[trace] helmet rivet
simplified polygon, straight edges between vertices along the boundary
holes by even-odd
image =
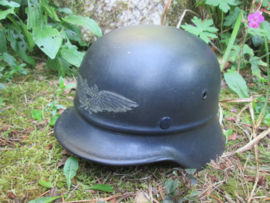
[[[202,93],[202,99],[204,102],[207,98],[208,94],[207,90],[204,90]]]
[[[160,124],[160,128],[164,129],[164,130],[169,128],[171,125],[171,118],[167,117],[165,117],[161,119]]]

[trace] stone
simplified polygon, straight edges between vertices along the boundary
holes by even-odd
[[[96,21],[102,30],[103,35],[104,34],[118,28],[130,25],[144,25],[151,24],[160,25],[164,11],[165,6],[168,1],[160,0],[58,0],[54,0],[56,4],[60,7],[65,7],[69,8],[76,14],[89,17]],[[171,26],[176,26],[184,9],[190,9],[191,5],[189,0],[172,0],[170,7],[166,16],[165,24]],[[82,29],[83,37],[89,42],[93,40],[93,36],[88,29]],[[183,24],[187,18],[184,18]]]

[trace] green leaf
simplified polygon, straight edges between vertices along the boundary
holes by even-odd
[[[2,105],[3,101],[3,100],[0,96],[0,107]],[[2,85],[0,82],[0,88],[1,90],[1,85]]]
[[[78,41],[81,47],[82,46],[87,46],[87,44],[84,39],[81,33],[81,31],[79,27],[71,24],[65,23],[63,23],[62,26],[66,28],[65,31],[66,32],[66,36],[71,40]]]
[[[233,30],[230,40],[228,44],[224,55],[223,58],[224,59],[222,64],[221,66],[221,70],[223,70],[225,65],[229,58],[230,53],[232,48],[237,35],[241,24],[241,16],[242,18],[241,12],[240,12],[236,21],[236,23]]]
[[[241,50],[240,46],[238,45],[233,45],[232,47],[232,51],[230,52],[229,59],[234,62],[234,61],[238,60],[239,54]],[[246,44],[244,44],[242,51],[244,52],[240,54],[242,55],[243,54],[249,54],[250,56],[254,56],[254,54],[253,49],[252,49]]]
[[[62,76],[60,76],[59,79],[59,86],[63,88],[65,87],[64,84],[64,80]]]
[[[16,64],[16,59],[14,57],[7,53],[3,53],[4,54],[0,55],[0,58],[5,61],[5,62],[9,64],[10,67],[11,65],[12,69]]]
[[[71,186],[71,179],[75,177],[78,167],[78,159],[74,157],[69,157],[65,163],[64,168],[64,174],[66,177],[68,188],[69,190]]]
[[[7,88],[1,83],[0,84],[0,90],[3,89]]]
[[[66,73],[67,74],[68,74],[70,70],[70,64],[60,56],[58,54],[55,59],[51,60],[50,57],[47,61],[46,67],[58,71],[58,76],[60,76],[64,77]]]
[[[61,48],[60,52],[62,57],[68,62],[73,65],[77,67],[79,67],[82,61],[84,54],[81,52],[77,51],[77,46],[71,45],[67,46],[65,46]]]
[[[44,26],[42,30],[38,27],[34,28],[33,31],[33,38],[35,42],[42,51],[46,54],[52,59],[54,59],[56,56],[58,51],[62,44],[62,39],[58,30],[49,26]]]
[[[28,44],[25,42],[24,37],[24,36],[19,28],[12,24],[8,25],[7,25],[5,29],[6,33],[7,33],[6,36],[13,50],[19,55],[21,59],[34,66],[35,66],[35,63],[34,59],[30,56],[28,56],[26,52],[28,48]]]
[[[49,124],[50,126],[54,126],[56,122],[60,115],[58,114],[54,115],[53,115],[50,120]]]
[[[225,143],[229,142],[228,141],[229,136],[232,135],[233,131],[232,129],[229,129],[225,131],[225,136],[226,140]]]
[[[32,36],[32,33],[29,32],[26,25],[24,24],[22,20],[20,20],[24,33],[24,34],[26,37],[28,42],[29,50],[31,53],[35,45],[35,43]]]
[[[236,21],[238,16],[241,9],[238,7],[234,8],[236,9],[230,11],[229,15],[224,18],[225,22],[224,21],[224,26],[229,26],[233,25]]]
[[[268,127],[270,124],[270,114],[268,114],[264,117],[263,122],[263,123],[267,125]]]
[[[225,73],[224,74],[224,78],[229,87],[235,92],[237,93],[240,98],[247,98],[248,96],[248,88],[246,82],[243,78],[237,71],[233,70],[229,70]]]
[[[57,11],[61,12],[72,15],[73,13],[71,9],[67,8],[59,8]]]
[[[230,10],[230,5],[232,6],[237,5],[234,0],[206,0],[206,4],[214,6],[219,6],[220,9],[225,13],[229,12],[227,11]]]
[[[176,190],[178,187],[178,182],[180,182],[176,179],[174,182],[171,178],[169,179],[165,182],[165,184],[166,194],[170,195],[174,195],[173,194]]]
[[[66,22],[75,24],[86,27],[87,28],[92,32],[98,36],[101,37],[102,35],[102,33],[99,27],[96,22],[88,17],[84,17],[75,15],[71,15],[67,16],[61,19]]]
[[[95,185],[89,188],[95,190],[100,190],[106,192],[113,192],[114,190],[111,186],[103,184],[99,184]]]
[[[254,35],[253,37],[252,35],[252,41],[254,46],[257,47],[260,45],[264,43],[264,41],[263,37],[258,35]]]
[[[12,1],[5,0],[1,0],[0,3],[0,5],[4,6],[13,7],[20,7],[20,4],[17,3]]]
[[[34,200],[29,201],[28,203],[50,203],[55,200],[59,198],[61,198],[61,196],[57,196],[55,197],[46,197],[38,198]]]
[[[32,110],[31,113],[33,118],[39,121],[40,123],[42,121],[43,117],[42,118],[43,112],[40,110]]]
[[[41,0],[41,5],[43,9],[49,16],[54,18],[55,21],[60,21],[56,13],[54,8],[50,6],[49,5],[48,1],[46,0]]]
[[[192,174],[196,172],[198,170],[196,169],[185,169],[185,170],[188,174]]]
[[[266,63],[262,61],[259,57],[253,56],[251,56],[249,60],[249,62],[251,65],[252,73],[253,75],[258,77],[259,80],[261,77],[259,66],[259,65],[264,66],[266,67],[267,65]]]
[[[28,0],[28,10],[27,14],[28,14],[27,22],[27,26],[28,30],[35,28],[35,27],[42,28],[44,24],[44,19],[42,14],[43,12],[40,2],[37,0]]]
[[[266,31],[265,35],[269,41],[270,39],[270,23],[267,21],[263,21],[262,25],[263,25],[264,30]]]
[[[0,20],[5,19],[8,14],[15,14],[14,9],[14,7],[3,11],[0,9]]]
[[[39,184],[43,186],[48,188],[52,188],[53,187],[53,183],[49,182],[46,181],[42,179],[42,180],[39,181]]]
[[[0,53],[8,52],[7,51],[7,44],[5,34],[3,29],[0,29],[0,43],[1,41],[0,46]]]
[[[190,25],[186,24],[181,26],[182,28],[191,33],[197,36],[198,36],[207,43],[211,42],[210,41],[209,38],[217,38],[217,37],[214,33],[218,31],[218,29],[210,26],[213,25],[213,20],[211,19],[205,20],[202,24],[202,20],[198,18],[195,16],[192,20],[195,26]]]

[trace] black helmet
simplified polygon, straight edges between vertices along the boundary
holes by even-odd
[[[111,165],[133,165],[164,161],[171,161],[179,163],[183,168],[195,168],[200,169],[211,160],[222,154],[224,150],[224,137],[217,116],[221,77],[219,64],[214,52],[204,41],[194,35],[179,29],[163,26],[132,26],[115,30],[98,39],[88,50],[83,60],[79,71],[77,83],[77,93],[74,100],[74,106],[67,109],[58,119],[55,126],[55,135],[58,140],[66,149],[83,158],[99,163]]]

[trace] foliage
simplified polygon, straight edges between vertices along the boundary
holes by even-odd
[[[42,180],[39,181],[39,184],[43,186],[48,188],[52,188],[53,186],[54,185],[50,182],[48,182],[42,179]]]
[[[79,166],[78,163],[78,159],[74,157],[69,157],[66,162],[64,166],[64,174],[66,177],[68,188],[69,190],[71,186],[71,179],[75,177],[77,170]]]
[[[270,41],[270,23],[266,21],[263,15],[265,10],[268,9],[268,0],[263,1],[262,7],[258,4],[253,4],[247,1],[242,2],[235,0],[200,0],[195,5],[200,6],[208,12],[210,19],[206,19],[198,21],[194,21],[198,17],[194,17],[192,21],[196,26],[188,25],[187,24],[181,27],[198,36],[199,31],[204,32],[203,26],[198,29],[198,25],[204,24],[207,22],[214,25],[211,29],[219,28],[219,32],[216,37],[208,36],[207,40],[203,40],[208,43],[210,42],[212,46],[217,45],[217,47],[213,47],[219,52],[221,59],[221,69],[224,73],[224,78],[229,87],[238,94],[239,98],[248,97],[249,93],[249,89],[247,84],[241,74],[241,70],[249,67],[253,76],[258,78],[258,82],[263,82],[265,80],[261,75],[261,69],[265,70],[269,69],[265,60],[269,54],[266,50],[268,49],[270,43],[265,43],[264,36]],[[256,47],[261,51],[253,51],[254,47]],[[244,8],[249,8],[253,5],[254,7],[245,11]],[[241,40],[238,40],[240,34],[243,34]],[[269,74],[269,70],[265,71]]]
[[[35,66],[35,61],[32,55],[38,51],[37,47],[48,57],[47,66],[45,67],[58,71],[58,75],[61,76],[70,75],[74,70],[71,69],[72,66],[78,67],[80,64],[84,54],[78,51],[78,47],[72,43],[78,44],[81,46],[87,46],[87,44],[84,40],[78,26],[83,26],[99,37],[102,35],[101,31],[95,21],[87,17],[83,17],[73,14],[71,10],[67,8],[60,8],[47,0],[30,0],[26,3],[25,1],[1,1],[0,18],[0,37],[1,41],[0,50],[0,58],[6,62],[3,58],[10,52],[7,45],[10,45],[20,59],[31,66]],[[4,78],[9,80],[13,74],[16,73],[27,74],[23,67],[27,64],[21,63],[23,64],[11,67],[11,71],[7,67],[3,71],[8,73]],[[60,12],[62,17],[59,17]]]
[[[94,190],[100,190],[106,192],[113,192],[114,191],[112,187],[108,185],[102,184],[99,184],[95,185],[91,187],[90,188]]]
[[[54,197],[46,197],[38,198],[34,200],[29,201],[28,203],[50,203],[57,199],[61,198],[61,196],[58,196]]]
[[[198,36],[207,43],[211,42],[209,38],[217,38],[217,37],[214,33],[218,31],[219,30],[214,27],[211,27],[212,24],[213,26],[213,20],[209,19],[210,20],[205,20],[203,23],[201,19],[200,19],[195,16],[192,20],[195,26],[186,24],[182,26],[181,27],[187,31],[197,36]]]

